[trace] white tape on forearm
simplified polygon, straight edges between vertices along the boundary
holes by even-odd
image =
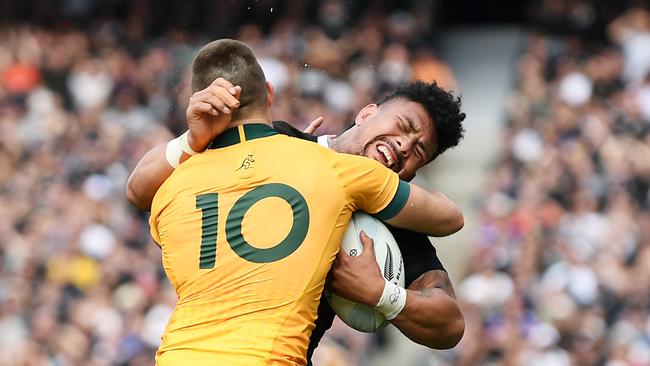
[[[189,155],[194,155],[198,153],[191,148],[188,140],[189,130],[188,130],[178,138],[183,152],[184,152]]]
[[[173,139],[167,143],[166,152],[166,158],[170,165],[175,169],[180,163],[180,159],[184,151],[187,155],[193,155],[198,154],[190,146],[188,141],[188,137],[189,131],[187,131],[175,139]]]
[[[407,290],[398,286],[387,280],[385,280],[385,285],[380,299],[375,309],[384,314],[387,320],[393,320],[402,310],[406,304]]]
[[[183,151],[179,141],[179,138],[175,138],[167,143],[165,155],[168,162],[174,169],[179,165],[180,161]]]

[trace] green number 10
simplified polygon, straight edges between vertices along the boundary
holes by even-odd
[[[237,255],[246,260],[256,263],[267,263],[281,260],[294,252],[303,243],[309,228],[309,209],[303,196],[295,189],[285,184],[271,183],[257,187],[240,197],[233,206],[227,215],[226,224],[226,241]],[[267,248],[257,248],[249,244],[242,235],[242,221],[247,211],[256,203],[268,197],[277,197],[283,199],[290,205],[293,212],[293,223],[288,235],[280,242],[274,246]],[[199,269],[210,269],[215,267],[216,261],[218,225],[218,193],[208,193],[196,196],[196,208],[202,210],[202,231],[199,261]],[[267,220],[273,220],[271,213]]]

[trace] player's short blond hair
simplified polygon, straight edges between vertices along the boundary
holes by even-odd
[[[191,81],[192,91],[196,92],[206,88],[215,80],[220,77],[224,78],[233,84],[241,86],[240,106],[237,111],[240,116],[245,115],[247,110],[258,110],[266,106],[268,95],[265,83],[266,81],[263,71],[251,49],[243,42],[231,39],[220,39],[209,43],[199,50],[192,64],[192,77]]]

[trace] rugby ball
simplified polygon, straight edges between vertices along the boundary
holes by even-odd
[[[341,242],[340,249],[345,251],[349,256],[358,256],[363,252],[363,246],[359,237],[360,232],[364,231],[374,242],[375,255],[380,271],[385,278],[401,287],[405,286],[404,273],[404,266],[400,250],[391,233],[381,221],[363,212],[355,212],[352,216]],[[334,311],[345,324],[359,331],[368,333],[376,331],[384,327],[389,323],[383,314],[364,304],[357,303],[330,292],[326,292],[326,298]]]

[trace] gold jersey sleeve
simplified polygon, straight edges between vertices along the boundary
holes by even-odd
[[[164,269],[178,296],[178,302],[166,328],[157,355],[157,365],[306,365],[305,356],[325,278],[338,250],[341,237],[353,210],[362,209],[372,213],[383,211],[402,199],[400,181],[394,173],[369,159],[335,153],[316,144],[277,134],[266,125],[246,125],[226,131],[214,144],[215,148],[194,156],[179,166],[160,188],[154,198],[150,220],[151,234],[161,248]]]

